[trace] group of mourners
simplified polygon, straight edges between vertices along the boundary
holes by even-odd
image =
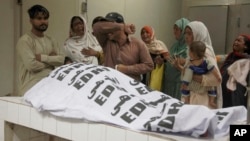
[[[235,40],[232,46],[232,52],[228,53],[223,61],[222,65],[218,66],[218,62],[219,58],[215,54],[209,32],[204,23],[200,21],[190,21],[185,18],[178,19],[173,25],[174,36],[176,41],[169,49],[162,40],[157,40],[153,26],[147,25],[143,26],[140,31],[141,39],[132,36],[136,31],[135,25],[125,23],[122,15],[116,12],[111,12],[103,16],[98,16],[92,20],[92,32],[88,29],[86,20],[80,16],[73,16],[70,22],[70,27],[69,36],[64,42],[63,47],[59,47],[56,41],[52,38],[44,33],[48,27],[49,11],[44,7],[40,5],[34,5],[28,11],[32,27],[31,32],[25,34],[18,40],[17,47],[19,66],[18,84],[19,88],[18,92],[20,96],[24,95],[26,91],[46,76],[56,67],[70,63],[74,63],[78,62],[90,64],[101,65],[115,69],[138,81],[143,83],[153,90],[157,90],[182,101],[186,104],[204,105],[212,109],[217,108],[222,108],[241,105],[247,106],[247,92],[246,85],[247,77],[233,81],[232,76],[238,76],[236,70],[247,70],[244,76],[248,76],[249,68],[250,65],[237,65],[237,62],[249,64],[250,60],[250,35],[246,34],[240,34]],[[233,65],[234,69],[229,70]]]

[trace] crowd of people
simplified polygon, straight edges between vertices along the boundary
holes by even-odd
[[[149,25],[142,27],[140,31],[141,39],[132,36],[136,31],[135,25],[126,23],[122,15],[116,12],[111,12],[103,16],[98,16],[92,20],[92,34],[87,27],[86,20],[80,16],[73,16],[70,22],[69,36],[64,42],[63,47],[59,47],[56,41],[51,37],[44,33],[48,27],[49,11],[44,7],[40,5],[34,5],[28,11],[32,27],[31,31],[23,35],[17,42],[17,50],[19,65],[18,85],[19,89],[18,91],[20,96],[24,95],[26,91],[51,72],[56,67],[70,63],[78,62],[99,65],[103,65],[117,70],[138,81],[143,83],[153,90],[161,91],[166,94],[172,97],[182,101],[186,104],[203,105],[211,109],[241,105],[247,106],[247,90],[244,84],[236,82],[236,88],[232,90],[228,88],[227,84],[231,74],[227,69],[233,64],[242,59],[250,59],[250,35],[246,34],[241,34],[234,40],[232,52],[228,54],[223,64],[219,67],[210,36],[209,31],[204,23],[200,21],[190,21],[185,18],[181,18],[176,21],[173,26],[173,31],[176,41],[171,47],[167,47],[164,42],[156,38],[156,34],[153,27]]]

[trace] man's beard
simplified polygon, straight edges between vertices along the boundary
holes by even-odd
[[[39,26],[35,26],[34,28],[39,31],[43,32],[47,30],[48,26],[49,25],[43,24]]]

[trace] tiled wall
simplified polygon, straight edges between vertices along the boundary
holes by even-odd
[[[21,101],[23,100],[19,97],[0,97],[0,141],[66,141],[70,140],[75,141],[200,141],[201,139],[182,136],[181,135],[165,134],[158,134],[154,133],[133,131],[113,126],[113,125],[85,122],[81,120],[71,119],[56,117],[46,112],[39,112]],[[202,139],[203,141],[228,141],[229,139],[227,135],[226,137],[217,139]]]
[[[135,132],[112,126],[108,125],[92,123],[87,123],[80,120],[60,118],[54,116],[46,112],[39,112],[27,105],[21,102],[21,98],[15,97],[0,97],[0,141],[51,141],[49,140],[58,141],[64,141],[68,140],[79,141],[169,141],[166,137],[165,139],[154,136],[150,136],[147,134]],[[54,139],[50,138],[52,137],[47,134],[54,136]],[[4,130],[9,132],[4,134]]]

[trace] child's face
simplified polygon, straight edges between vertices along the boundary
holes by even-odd
[[[189,50],[189,54],[190,60],[194,60],[198,58],[197,56],[194,52],[190,51]]]

